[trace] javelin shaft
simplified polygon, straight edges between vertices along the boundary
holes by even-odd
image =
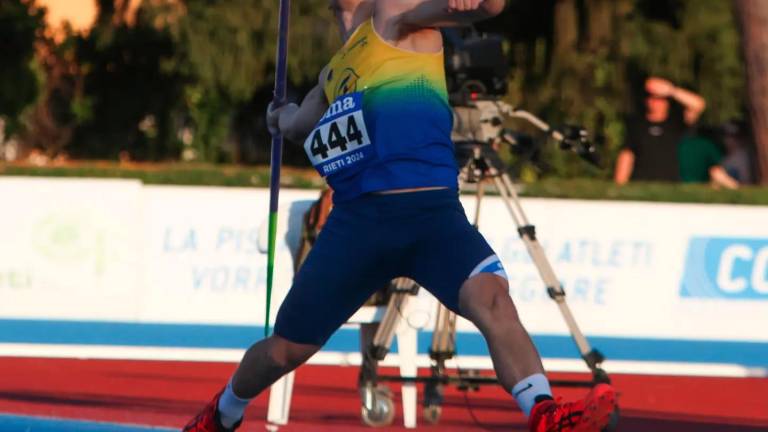
[[[283,138],[279,131],[272,136],[271,155],[270,195],[269,212],[268,251],[267,280],[265,326],[265,337],[270,336],[270,320],[272,289],[273,285],[277,224],[282,156]],[[287,69],[288,35],[290,11],[290,0],[281,0],[280,5],[276,62],[276,74],[274,91],[273,106],[278,107],[284,105],[286,101]]]

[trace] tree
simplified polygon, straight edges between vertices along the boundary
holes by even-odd
[[[509,40],[512,70],[509,100],[512,104],[532,110],[555,124],[576,123],[587,127],[603,145],[602,152],[606,170],[594,171],[572,157],[550,148],[542,159],[547,162],[528,178],[550,174],[562,176],[609,176],[613,158],[622,144],[625,117],[640,109],[637,91],[644,75],[655,74],[670,78],[676,83],[699,91],[710,103],[702,121],[713,124],[740,117],[744,84],[742,63],[738,51],[738,34],[732,9],[722,0],[551,0],[536,2],[515,0],[503,15],[482,26],[485,30],[505,33]]]
[[[86,35],[73,36],[78,66],[83,79],[83,97],[77,101],[79,124],[69,150],[74,156],[93,158],[115,158],[123,151],[128,152],[132,158],[144,160],[178,159],[180,152],[177,136],[176,114],[179,109],[183,82],[177,72],[168,67],[175,54],[175,47],[167,23],[158,19],[153,2],[144,2],[136,14],[135,22],[129,23],[120,9],[115,7],[113,0],[99,0],[99,12],[93,29]]]
[[[762,0],[734,0],[735,8],[740,19],[742,31],[743,50],[747,69],[749,107],[757,149],[758,163],[762,185],[768,185],[768,3]]]
[[[222,146],[230,132],[236,112],[253,112],[261,118],[264,110],[249,110],[246,105],[260,89],[271,86],[274,67],[279,1],[255,2],[251,0],[189,0],[186,12],[173,26],[174,39],[177,45],[176,68],[185,79],[184,103],[194,130],[192,146],[199,160],[214,161],[222,159]],[[315,80],[327,57],[331,44],[338,39],[328,25],[327,0],[303,0],[293,4],[292,12],[291,47],[289,59],[289,76],[292,83],[299,86]]]
[[[264,111],[271,97],[279,1],[242,0],[142,0],[135,19],[127,19],[126,1],[98,0],[100,13],[91,33],[67,40],[75,46],[78,91],[71,92],[71,111],[79,123],[70,150],[76,156],[115,157],[120,150],[128,150],[137,158],[154,160],[180,157],[203,161],[268,161],[268,135],[263,123]],[[512,0],[506,13],[480,26],[481,30],[505,34],[511,69],[508,102],[539,114],[554,124],[574,123],[584,125],[606,145],[602,152],[609,162],[622,144],[624,117],[638,107],[631,97],[642,73],[662,75],[702,93],[710,103],[703,120],[710,124],[740,118],[745,85],[734,11],[722,0]],[[318,73],[341,42],[327,10],[327,0],[303,0],[293,2],[290,40],[289,77],[294,101],[316,82]],[[608,177],[610,170],[591,170],[571,156],[550,148],[530,178],[542,175],[583,175]],[[30,0],[7,0],[0,2],[0,15],[14,9],[14,27],[25,21],[16,9],[23,4],[27,12]],[[288,145],[283,159],[288,163],[306,163],[301,147]],[[22,87],[0,92],[0,98],[24,93]],[[3,41],[30,40],[3,36]],[[2,24],[0,35],[13,28]],[[0,86],[14,81],[5,79]]]
[[[743,97],[745,85],[743,62],[739,53],[739,38],[736,17],[729,3],[721,0],[643,0],[637,2],[636,9],[640,14],[634,13],[628,22],[626,39],[628,59],[645,73],[665,77],[680,85],[688,87],[701,94],[707,100],[708,105],[701,121],[707,124],[719,124],[743,116]]]
[[[23,115],[24,129],[21,134],[21,140],[27,148],[33,148],[41,150],[51,158],[58,156],[70,142],[74,129],[77,124],[78,106],[82,99],[82,81],[75,58],[75,48],[72,37],[67,37],[63,43],[57,43],[47,36],[39,39],[36,57],[38,67],[43,73],[44,77],[37,103]],[[70,30],[66,29],[67,34],[71,34]]]
[[[39,72],[35,67],[33,59],[35,51],[35,44],[44,29],[44,10],[34,7],[32,0],[3,0],[0,4],[0,52],[2,56],[0,63],[0,116],[5,116],[8,121],[10,133],[19,127],[20,122],[18,117],[24,109],[34,102],[38,96],[40,83]]]

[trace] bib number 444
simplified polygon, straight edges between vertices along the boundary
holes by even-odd
[[[364,144],[365,137],[354,114],[332,121],[326,131],[321,128],[316,129],[311,137],[310,147],[309,148],[312,156],[328,160],[330,152],[337,150],[342,153],[347,152],[352,145],[360,146]],[[324,136],[323,132],[328,134]]]
[[[370,159],[374,153],[368,133],[362,108],[362,93],[353,93],[339,98],[331,104],[325,114],[305,142],[305,150],[311,162],[321,175],[325,176],[348,169],[364,160]]]

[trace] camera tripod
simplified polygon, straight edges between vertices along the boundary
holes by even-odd
[[[389,289],[390,296],[384,316],[375,334],[364,350],[359,382],[362,406],[361,410],[363,421],[372,426],[382,426],[390,423],[395,415],[389,390],[380,382],[424,382],[423,411],[424,419],[433,424],[439,422],[442,410],[444,385],[455,385],[461,390],[476,390],[480,385],[499,384],[496,377],[481,376],[476,370],[460,370],[454,375],[447,373],[446,362],[456,355],[456,314],[438,303],[435,327],[429,352],[431,364],[431,375],[422,378],[378,375],[378,362],[385,358],[390,349],[395,331],[402,316],[401,312],[420,287],[408,278],[398,278],[391,282]],[[530,222],[521,205],[519,197],[505,166],[489,139],[479,139],[476,133],[470,137],[454,136],[460,168],[460,189],[465,191],[468,184],[476,184],[474,226],[478,227],[486,183],[492,182],[504,203],[551,299],[557,304],[579,352],[592,374],[591,381],[551,381],[552,386],[567,387],[588,387],[611,381],[601,366],[605,356],[591,346],[580,329],[566,301],[566,293],[537,238],[535,226]],[[563,131],[553,130],[544,122],[528,112],[516,110],[502,102],[478,102],[475,110],[464,112],[475,119],[471,121],[480,138],[500,137],[500,115],[527,120],[558,142],[561,148],[574,151],[590,161],[595,161],[595,151],[583,129],[570,127]],[[507,143],[513,144],[508,136]]]

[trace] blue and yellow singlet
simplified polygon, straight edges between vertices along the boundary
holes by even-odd
[[[329,108],[305,143],[305,149],[314,166],[334,190],[334,198],[337,202],[349,200],[365,193],[397,189],[424,187],[440,187],[457,188],[457,169],[450,135],[453,121],[447,94],[442,53],[417,53],[398,48],[384,41],[375,31],[372,19],[360,25],[328,65],[324,86]]]

